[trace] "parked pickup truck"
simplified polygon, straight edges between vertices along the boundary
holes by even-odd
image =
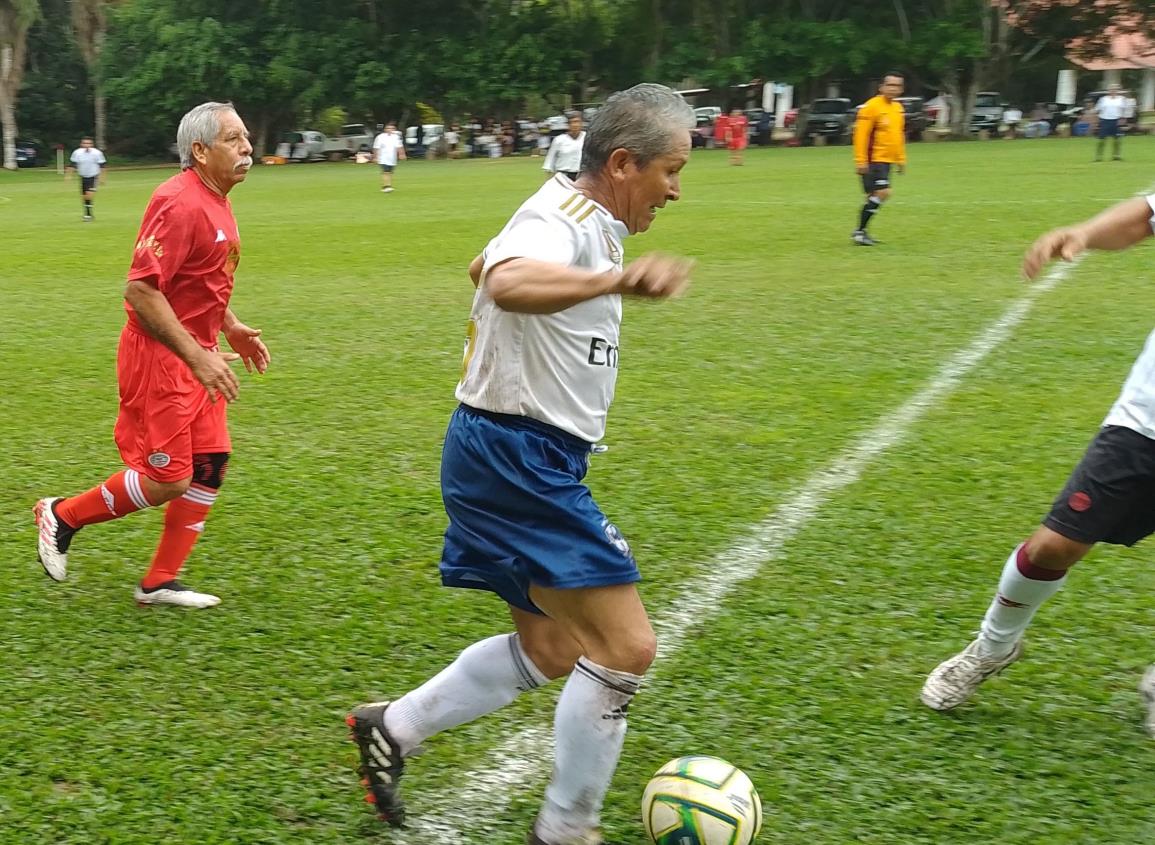
[[[331,137],[313,130],[296,130],[281,133],[276,154],[290,161],[318,161],[329,160],[334,161],[346,159],[365,149],[371,148],[372,138],[362,144],[362,136],[343,136]]]

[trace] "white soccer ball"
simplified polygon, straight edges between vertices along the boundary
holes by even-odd
[[[757,835],[763,822],[760,798],[748,776],[725,760],[707,756],[688,756],[675,759],[662,766],[646,786],[642,801],[642,823],[651,841],[657,845],[749,845]]]

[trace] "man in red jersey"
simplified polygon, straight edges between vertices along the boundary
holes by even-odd
[[[118,350],[119,413],[114,435],[126,468],[92,489],[71,498],[45,497],[35,505],[39,558],[48,576],[59,582],[67,577],[67,553],[74,534],[84,526],[114,519],[167,502],[163,533],[152,564],[134,592],[137,603],[203,608],[219,604],[219,597],[187,589],[176,577],[198,538],[224,478],[231,448],[226,419],[227,403],[237,399],[239,383],[227,362],[240,358],[248,369],[264,373],[271,359],[258,331],[241,323],[228,307],[240,251],[239,233],[226,194],[245,178],[253,160],[246,126],[230,104],[208,102],[194,108],[183,117],[176,136],[183,170],[156,189],[146,210],[135,249],[125,294],[127,319]],[[220,352],[217,339],[222,332],[233,352]]]
[[[743,152],[747,145],[748,120],[744,113],[735,106],[731,111],[725,127],[727,147],[730,152],[730,165],[743,165]]]

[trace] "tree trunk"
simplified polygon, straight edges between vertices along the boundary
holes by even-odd
[[[94,126],[95,144],[98,149],[105,150],[106,146],[106,97],[104,91],[103,79],[95,78],[93,82],[94,102]]]
[[[650,52],[645,63],[646,73],[647,78],[656,79],[663,46],[662,35],[663,24],[662,11],[662,0],[650,0],[650,19],[649,24],[653,39]]]
[[[3,165],[5,169],[13,170],[17,168],[15,157],[15,144],[17,131],[14,102],[5,96],[0,96],[0,126],[2,126],[4,138],[3,151]]]
[[[17,24],[11,35],[13,43],[0,44],[0,126],[3,130],[4,141],[3,154],[3,168],[10,170],[16,170],[15,147],[18,132],[15,109],[23,76],[26,50],[28,27]]]

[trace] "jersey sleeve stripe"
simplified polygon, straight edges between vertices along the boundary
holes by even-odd
[[[577,223],[581,223],[585,221],[589,216],[597,210],[597,206],[592,203],[590,205],[576,220]]]

